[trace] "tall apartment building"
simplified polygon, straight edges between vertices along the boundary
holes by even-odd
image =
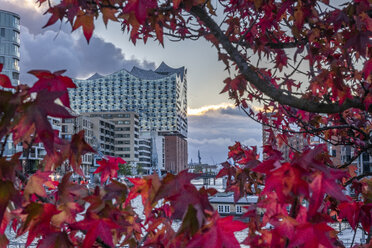
[[[68,140],[71,140],[73,134],[80,132],[78,131],[84,130],[85,141],[92,146],[94,141],[93,138],[93,125],[92,121],[88,118],[84,116],[77,116],[76,118],[72,119],[62,119],[61,130],[61,137]],[[82,165],[81,165],[83,173],[86,175],[90,174],[91,165],[93,164],[93,155],[92,153],[88,153],[82,156]]]
[[[135,164],[139,161],[139,119],[138,114],[134,112],[112,111],[99,111],[101,112],[83,113],[83,115],[89,117],[93,123],[93,130],[94,136],[99,141],[101,149],[104,155],[107,155],[121,157],[126,161]]]
[[[139,117],[139,126],[140,132],[145,132],[156,131],[157,135],[166,136],[178,136],[173,139],[182,139],[186,145],[186,149],[171,149],[168,151],[177,152],[183,152],[183,154],[173,154],[183,159],[174,161],[169,161],[165,158],[165,168],[173,167],[182,168],[186,168],[187,164],[187,85],[186,74],[187,70],[183,67],[175,69],[170,67],[163,62],[156,70],[144,70],[134,67],[130,72],[124,69],[106,76],[96,74],[86,80],[74,80],[78,87],[69,91],[72,109],[78,113],[104,111],[132,111],[138,113]],[[158,157],[170,157],[163,154],[158,154]],[[170,138],[164,140],[171,140]]]
[[[19,15],[5,10],[0,10],[0,64],[3,64],[3,68],[2,73],[7,75],[10,79],[13,85],[19,85],[19,72],[20,70],[19,65],[20,53],[19,49],[20,45],[20,19]]]
[[[139,126],[138,114],[134,112],[110,111],[101,111],[103,112],[84,113],[73,119],[64,119],[62,124],[61,133],[62,138],[71,139],[72,135],[79,132],[81,130],[85,130],[85,139],[93,148],[97,150],[98,154],[94,155],[89,153],[84,155],[82,159],[82,166],[83,172],[87,175],[95,170],[96,168],[90,166],[98,166],[93,159],[100,159],[101,155],[121,157],[127,162],[136,165],[139,161]]]

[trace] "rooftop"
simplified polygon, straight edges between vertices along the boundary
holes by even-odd
[[[233,192],[220,192],[215,195],[209,198],[209,201],[212,203],[229,203],[233,204],[234,202],[234,196]],[[259,196],[247,196],[237,200],[239,201],[235,204],[250,204],[257,203],[258,197]]]
[[[176,74],[181,77],[182,82],[183,81],[185,72],[186,72],[185,67],[175,68],[170,67],[166,64],[163,61],[156,70],[147,70],[139,68],[135,66],[133,67],[131,71],[128,71],[124,69],[121,70],[108,75],[107,76],[119,73],[125,71],[130,74],[138,78],[146,80],[160,79],[171,76],[171,75]],[[106,77],[97,73],[95,73],[95,74],[85,80],[94,80]]]

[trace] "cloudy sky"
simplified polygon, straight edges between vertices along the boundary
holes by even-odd
[[[120,25],[110,22],[107,29],[102,22],[97,24],[94,35],[89,45],[85,40],[80,29],[72,33],[69,25],[59,23],[42,30],[49,16],[43,16],[44,10],[38,8],[34,0],[0,0],[0,8],[17,13],[21,16],[21,82],[33,82],[34,78],[25,72],[34,69],[44,69],[53,71],[67,68],[67,75],[74,78],[86,78],[97,72],[104,75],[114,72],[122,68],[131,69],[134,65],[139,67],[153,69],[157,67],[163,61],[173,68],[185,66],[188,71],[189,138],[189,160],[197,161],[197,151],[200,150],[203,162],[212,163],[226,160],[228,146],[233,145],[236,141],[240,141],[244,144],[261,146],[261,127],[245,116],[228,101],[226,94],[220,95],[219,93],[223,87],[223,81],[228,75],[222,63],[217,61],[217,52],[206,40],[174,42],[165,40],[164,48],[155,41],[148,41],[146,45],[139,41],[135,46],[129,40],[129,35],[121,32]]]

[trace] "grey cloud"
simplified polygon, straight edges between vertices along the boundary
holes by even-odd
[[[36,2],[33,7],[32,2],[20,1],[0,0],[1,9],[13,12],[19,14],[21,18],[21,45],[20,49],[21,57],[20,63],[21,73],[20,78],[22,83],[32,83],[36,79],[31,75],[27,74],[27,71],[35,69],[41,69],[53,71],[64,69],[68,70],[66,75],[75,78],[86,78],[97,72],[104,75],[114,72],[123,68],[130,69],[134,66],[147,69],[155,69],[155,63],[147,61],[141,61],[135,58],[126,58],[123,50],[100,38],[93,36],[89,45],[87,43],[80,30],[71,33],[71,29],[70,24],[60,22],[45,29],[42,28],[47,22],[50,15],[43,15],[46,9],[39,9],[35,8]]]
[[[46,32],[48,30],[70,32],[71,28],[69,24],[60,23],[60,22],[46,29],[41,28],[48,22],[50,15],[43,15],[46,9],[42,7],[37,9],[38,4],[34,3],[32,7],[30,2],[28,4],[24,1],[18,1],[0,0],[1,9],[9,11],[20,15],[21,19],[21,25],[27,27],[30,33],[35,34]]]
[[[49,30],[43,33],[35,34],[30,33],[26,27],[21,27],[21,59],[20,63],[21,69],[21,82],[29,83],[34,80],[33,76],[27,74],[26,72],[32,69],[44,69],[54,71],[63,69],[67,69],[67,75],[73,78],[85,78],[97,72],[104,75],[117,71],[123,68],[130,69],[134,66],[150,69],[154,69],[155,65],[153,62],[144,61],[140,61],[134,58],[126,59],[122,50],[116,47],[111,43],[107,42],[100,38],[93,36],[89,45],[83,36],[74,36],[69,33],[61,32],[56,32]]]
[[[244,112],[238,108],[235,108],[229,107],[225,109],[220,109],[220,113],[222,114],[236,116],[245,116]]]
[[[211,110],[202,115],[188,117],[189,129],[188,139],[189,155],[189,160],[197,161],[198,149],[201,152],[202,162],[211,163],[215,162],[217,163],[226,161],[228,152],[228,146],[234,145],[236,141],[238,141],[247,146],[257,146],[261,151],[262,141],[262,130],[261,125],[253,121],[246,116],[236,114],[237,112],[233,110],[225,112],[220,109],[218,110]]]

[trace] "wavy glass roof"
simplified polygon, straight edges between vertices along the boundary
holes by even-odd
[[[167,65],[163,61],[155,71],[142,69],[135,66],[133,67],[131,71],[126,71],[128,70],[124,69],[121,70],[105,76],[96,73],[87,79],[85,80],[95,80],[97,79],[106,77],[124,71],[138,78],[146,80],[155,80],[160,79],[171,76],[171,75],[176,74],[181,77],[181,81],[183,81],[185,72],[185,67],[175,68],[170,67]]]

